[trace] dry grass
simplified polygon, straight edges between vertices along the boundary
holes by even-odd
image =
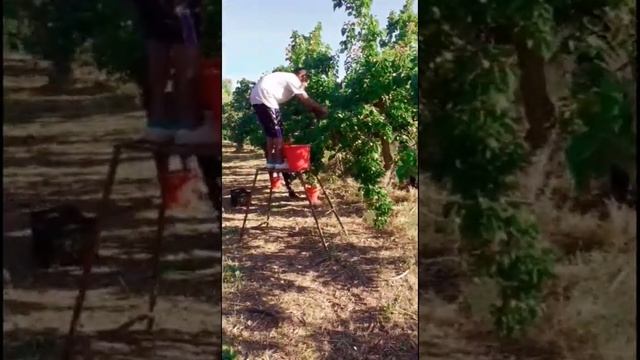
[[[537,333],[544,340],[561,348],[567,359],[624,360],[636,358],[635,334],[636,318],[636,213],[634,209],[611,201],[607,203],[608,214],[605,220],[598,219],[595,215],[555,214],[554,226],[565,231],[565,237],[572,237],[564,244],[579,242],[580,246],[573,245],[572,248],[584,248],[584,243],[597,243],[598,247],[592,247],[584,251],[580,250],[566,255],[557,266],[558,281],[554,285],[556,294],[548,301],[548,311],[541,323],[544,328]],[[550,240],[556,243],[563,238],[557,235]],[[543,223],[548,229],[549,223]]]
[[[534,208],[544,241],[560,250],[560,259],[556,266],[557,280],[553,285],[547,303],[548,311],[540,322],[540,329],[532,333],[542,342],[560,349],[565,359],[624,360],[636,358],[635,332],[636,314],[636,210],[611,200],[606,200],[604,215],[600,209],[579,213],[571,209],[571,201],[559,202],[555,198],[559,194],[565,194],[564,199],[570,199],[573,191],[569,174],[561,170],[567,168],[561,157],[556,156],[544,189],[536,200]]]
[[[612,201],[606,201],[605,211],[598,209],[588,212],[578,212],[572,208],[572,184],[561,154],[548,148],[543,150],[530,167],[520,175],[519,197],[531,200],[531,210],[537,218],[543,244],[555,248],[559,257],[556,266],[557,279],[550,285],[545,303],[547,311],[525,338],[502,345],[492,336],[488,336],[491,326],[488,306],[496,299],[495,284],[487,280],[473,280],[469,273],[458,278],[461,296],[443,300],[449,295],[438,282],[445,270],[450,275],[462,269],[456,261],[431,263],[432,259],[455,257],[456,245],[460,240],[452,221],[442,218],[441,207],[446,194],[421,176],[420,225],[420,240],[424,249],[421,258],[425,265],[421,269],[421,347],[437,345],[445,349],[464,348],[465,355],[445,355],[445,351],[427,350],[423,353],[434,359],[479,359],[515,356],[519,359],[588,360],[624,360],[636,358],[635,332],[636,320],[636,210]],[[493,351],[485,351],[488,345]]]
[[[561,348],[566,359],[627,360],[636,359],[635,334],[636,300],[635,295],[636,270],[634,254],[610,254],[598,252],[593,254],[579,255],[557,266],[557,272],[560,278],[558,286],[565,290],[562,295],[548,302],[548,311],[541,322],[541,329],[535,332],[540,340]]]

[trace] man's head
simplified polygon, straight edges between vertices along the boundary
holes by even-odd
[[[302,68],[299,68],[295,70],[294,73],[296,75],[303,85],[303,87],[306,87],[308,84],[309,80],[309,76],[308,71]]]

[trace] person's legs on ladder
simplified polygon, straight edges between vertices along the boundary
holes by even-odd
[[[253,107],[266,139],[266,146],[267,168],[274,168],[278,165],[282,166],[283,159],[282,155],[283,137],[283,132],[280,112],[279,109],[271,108],[263,104],[256,104]]]
[[[197,127],[200,118],[199,113],[197,85],[197,80],[199,60],[199,51],[197,45],[175,44],[172,48],[174,64],[175,64],[175,92],[181,129],[193,129]]]
[[[210,99],[216,95],[221,95],[221,79],[216,78],[220,73],[219,66],[214,65],[213,69],[208,66],[206,71],[213,71],[214,76],[206,75],[202,72],[202,65],[199,46],[201,35],[201,23],[200,19],[201,3],[181,0],[177,2],[186,7],[179,14],[183,33],[183,42],[175,46],[177,79],[176,84],[178,91],[178,100],[183,128],[176,135],[176,144],[212,144],[216,136],[215,132],[221,118],[221,111],[217,103],[212,105],[212,101],[220,103],[221,99]],[[206,94],[207,98],[203,104],[201,92],[203,88],[201,81],[209,82],[205,88],[214,90]]]
[[[220,116],[202,108],[199,102],[198,84],[199,68],[199,51],[196,47],[185,45],[178,45],[174,47],[176,63],[176,90],[178,109],[182,129],[176,135],[176,143],[185,145],[205,144],[212,147],[212,155],[200,155],[196,156],[212,207],[216,216],[216,221],[221,221],[221,158],[220,154],[213,154],[216,149],[221,149],[220,143],[216,140],[219,136],[214,131],[222,131],[214,125],[221,122],[211,117]],[[198,121],[204,118],[204,123]]]
[[[284,163],[283,154],[283,139],[280,135],[280,137],[272,139],[273,159],[273,163],[282,167]]]
[[[190,3],[197,8],[189,8],[189,14],[182,18],[182,23],[185,36],[183,44],[177,45],[174,49],[177,56],[176,67],[178,76],[176,85],[179,92],[178,103],[180,107],[181,120],[184,124],[183,129],[178,132],[176,139],[176,144],[205,144],[212,147],[212,155],[198,155],[197,159],[217,221],[221,223],[222,202],[221,165],[221,94],[215,91],[221,91],[221,81],[219,87],[217,82],[220,75],[219,63],[214,62],[213,68],[207,68],[206,71],[213,71],[213,77],[204,75],[201,66],[201,55],[199,46],[201,35],[201,29],[199,15],[201,4]],[[213,89],[212,93],[203,94],[208,98],[204,102],[201,92],[204,88]],[[207,87],[202,87],[202,81],[212,81]],[[183,6],[188,2],[183,1]]]
[[[284,179],[285,187],[287,188],[289,197],[293,199],[298,199],[299,197],[295,192],[292,187],[292,184],[295,179],[295,175],[293,173],[287,172],[283,172],[282,174]]]
[[[295,177],[292,173],[286,172],[282,172],[283,180],[284,178],[285,187],[287,188],[288,192],[290,198],[295,199],[299,198],[295,192],[292,188],[292,183],[295,178]],[[265,143],[263,143],[262,149],[264,153],[266,161],[269,162],[271,161],[268,154],[269,154],[267,146],[267,143],[269,143],[271,139],[267,138]],[[270,175],[271,177],[271,173],[270,171]]]
[[[267,167],[271,181],[272,188],[277,188],[280,184],[281,178],[279,173],[272,170],[277,169],[284,169],[282,158],[283,135],[281,118],[279,109],[271,108],[263,104],[255,104],[253,107],[259,122],[262,127],[266,140],[266,147]]]
[[[146,44],[147,62],[147,92],[148,90],[147,126],[143,138],[147,140],[160,142],[171,141],[176,129],[175,124],[171,124],[166,117],[165,91],[170,75],[170,45],[154,39],[149,39]]]
[[[275,141],[274,147],[275,159],[276,163],[275,168],[278,169],[283,170],[288,168],[288,164],[286,162],[284,158],[283,150],[284,140],[284,127],[280,111],[279,109],[275,111],[276,130],[278,135]]]
[[[272,165],[277,163],[275,157],[275,149],[274,138],[268,137],[267,136],[266,143],[267,163]]]

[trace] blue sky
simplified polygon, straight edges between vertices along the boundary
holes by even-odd
[[[324,42],[329,44],[334,52],[338,51],[342,36],[340,32],[343,25],[348,19],[343,9],[337,9],[334,13],[332,0],[223,0],[222,15],[222,65],[223,77],[235,81],[245,78],[256,80],[264,73],[286,63],[285,52],[292,31],[296,30],[307,35],[318,22],[322,23],[323,30],[322,34]],[[401,10],[404,0],[373,0],[372,10],[382,26],[386,26],[386,18],[391,10]],[[417,0],[413,5],[417,12]]]

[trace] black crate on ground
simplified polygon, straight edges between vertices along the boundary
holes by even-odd
[[[32,211],[30,215],[32,236],[32,254],[38,266],[42,268],[48,268],[53,265],[68,266],[80,265],[82,261],[82,256],[89,245],[96,227],[96,218],[84,215],[75,205],[65,204],[46,209]]]
[[[243,188],[239,188],[230,190],[231,200],[231,206],[234,207],[242,206],[246,206],[250,205],[251,201],[251,192]]]

